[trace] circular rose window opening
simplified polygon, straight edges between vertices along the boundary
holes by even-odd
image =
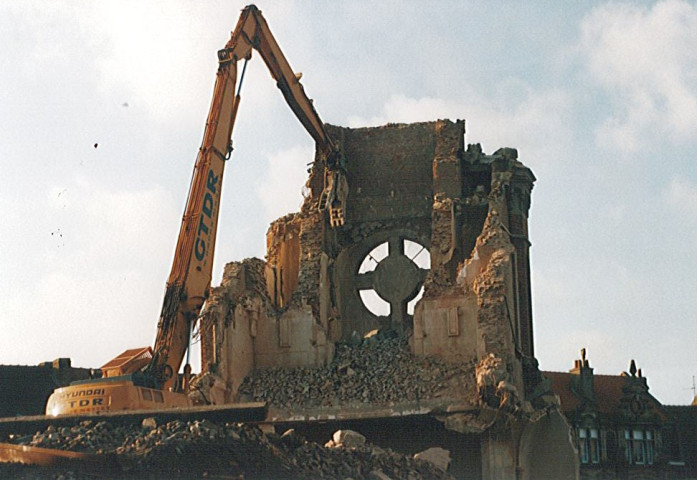
[[[430,268],[430,253],[426,247],[413,241],[394,236],[377,246],[366,255],[359,267],[356,280],[360,297],[365,307],[374,315],[381,317],[389,316],[392,326],[400,325],[407,316],[413,315],[415,305],[423,295],[423,282]]]

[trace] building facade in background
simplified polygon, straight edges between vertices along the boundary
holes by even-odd
[[[628,371],[617,375],[596,375],[588,360],[584,349],[570,372],[543,372],[544,376],[552,380],[552,389],[560,398],[562,410],[572,427],[579,458],[581,479],[697,479],[697,403],[690,406],[665,406],[650,394],[647,380],[632,360]]]

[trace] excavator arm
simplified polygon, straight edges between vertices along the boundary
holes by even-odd
[[[305,128],[314,139],[325,164],[325,189],[320,200],[320,207],[330,210],[330,222],[332,226],[343,225],[343,204],[348,190],[338,148],[329,137],[320,118],[306,94],[298,76],[294,73],[271,33],[258,7],[251,5],[244,9],[226,47],[218,52],[219,63],[212,101],[205,128],[202,144],[197,155],[188,198],[176,247],[173,265],[167,284],[152,360],[146,370],[165,389],[177,389],[176,381],[178,371],[189,343],[190,329],[197,319],[210,288],[222,182],[225,163],[232,151],[231,137],[241,98],[239,92],[235,93],[237,78],[237,65],[240,60],[250,60],[253,50],[257,50],[265,62],[289,106]]]
[[[286,101],[299,120],[314,139],[325,155],[331,154],[334,146],[331,140],[327,135],[322,122],[312,104],[311,100],[306,96],[299,77],[293,71],[278,45],[261,13],[255,6],[251,5],[244,9],[237,25],[226,47],[218,52],[218,58],[221,65],[236,63],[240,60],[251,58],[252,48],[259,52]]]

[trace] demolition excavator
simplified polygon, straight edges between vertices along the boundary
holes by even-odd
[[[342,157],[338,147],[328,135],[324,125],[300,82],[301,74],[295,74],[279,47],[259,9],[251,4],[243,10],[229,41],[218,53],[219,62],[211,106],[206,122],[202,144],[197,156],[170,275],[168,279],[154,347],[127,350],[103,366],[94,378],[77,382],[54,391],[47,402],[46,415],[91,414],[127,410],[172,408],[189,406],[188,392],[191,374],[188,358],[181,375],[180,369],[190,343],[191,333],[210,289],[224,166],[232,152],[232,133],[241,99],[240,92],[247,64],[254,49],[260,54],[290,108],[316,142],[316,150],[324,162],[324,189],[319,200],[319,209],[326,210],[331,227],[344,225],[344,204],[348,190]],[[243,66],[238,79],[238,63],[243,60]]]

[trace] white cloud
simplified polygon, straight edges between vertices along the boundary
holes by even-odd
[[[268,163],[267,174],[257,187],[257,192],[264,208],[265,216],[272,221],[289,213],[298,212],[303,201],[302,188],[308,177],[308,164],[314,160],[314,153],[311,148],[301,147],[295,147],[289,150],[279,151],[268,156]]]
[[[57,227],[61,227],[69,246],[73,243],[74,250],[80,252],[80,257],[70,259],[71,264],[77,262],[86,266],[92,262],[100,262],[99,268],[123,269],[126,264],[142,266],[156,262],[163,249],[173,251],[174,242],[180,216],[169,193],[160,187],[154,186],[141,190],[107,190],[81,176],[68,188],[55,187],[49,190],[47,202],[54,209],[52,216]],[[79,234],[71,237],[71,232]]]
[[[697,224],[697,184],[696,184],[681,176],[675,176],[670,183],[665,197],[669,206],[673,209],[681,227],[685,233],[693,238],[693,245],[697,247],[697,233],[694,228]]]
[[[217,3],[202,3],[183,0],[175,0],[164,3],[125,0],[117,2],[101,2],[96,5],[93,16],[95,34],[102,38],[103,48],[97,60],[105,88],[134,96],[128,101],[144,104],[156,119],[170,121],[174,118],[197,126],[203,121],[202,112],[207,112],[218,68],[217,51],[225,46],[238,20],[240,10],[245,4],[235,2]],[[243,99],[241,109],[247,113],[251,107],[257,116],[266,113],[282,96],[257,50],[253,50],[245,78],[242,94]],[[292,51],[296,43],[302,43],[304,38],[298,31],[299,18],[307,21],[289,1],[267,6],[271,11],[264,14],[273,17],[270,24],[274,34],[282,33],[279,42]],[[293,30],[294,36],[282,35],[284,30]],[[302,71],[302,64],[296,67],[290,54],[290,64]],[[242,69],[242,60],[238,65],[238,76]]]
[[[650,7],[635,3],[609,3],[596,8],[583,20],[580,49],[592,77],[610,96],[608,104],[613,111],[596,133],[596,139],[600,146],[616,148],[626,153],[636,152],[658,136],[666,136],[673,141],[696,139],[697,109],[697,44],[697,6],[683,1],[669,0],[656,3]]]
[[[683,177],[677,176],[672,179],[672,180],[669,186],[668,193],[668,203],[680,211],[684,212],[689,219],[694,219],[697,214],[697,185],[696,185]]]
[[[612,252],[580,252],[576,258],[566,258],[562,264],[549,259],[543,259],[537,262],[533,272],[536,309],[552,318],[565,317],[569,320],[587,321],[587,303],[592,299],[593,316],[597,318],[609,317],[616,314],[620,319],[639,306],[647,290],[646,284],[636,277],[631,267],[613,256]]]
[[[381,115],[368,119],[357,116],[350,116],[347,121],[348,126],[352,128],[383,125],[389,122],[396,123],[405,123],[425,121],[432,121],[437,118],[449,118],[453,119],[462,118],[464,113],[464,105],[454,102],[450,102],[440,98],[432,98],[426,97],[417,99],[413,98],[409,98],[403,95],[392,95],[385,104]]]
[[[550,3],[544,8],[513,8],[510,15],[495,15],[490,4],[430,8],[422,2],[320,4],[269,0],[262,8],[273,32],[294,68],[305,73],[303,82],[324,120],[344,126],[351,113],[350,127],[459,117],[467,120],[467,143],[481,143],[488,154],[503,146],[515,147],[537,177],[531,216],[536,326],[543,366],[553,360],[568,369],[581,346],[589,348],[591,362],[604,372],[626,368],[626,356],[646,349],[645,332],[652,331],[681,358],[691,358],[689,345],[676,347],[674,331],[692,333],[694,248],[682,240],[694,234],[696,178],[677,178],[658,201],[647,201],[646,192],[659,192],[675,172],[690,172],[691,145],[663,143],[695,140],[695,54],[695,2],[599,3],[570,9]],[[1,363],[33,363],[68,354],[79,365],[98,365],[123,348],[152,343],[191,169],[201,137],[215,75],[217,50],[224,45],[244,3],[191,0],[86,2],[31,0],[0,3],[0,38],[7,46],[0,55],[0,97],[2,105],[0,201],[4,215],[0,228],[0,307],[13,328],[0,338]],[[264,253],[264,233],[269,221],[299,208],[307,163],[313,159],[311,141],[285,104],[259,56],[255,53],[242,92],[243,100],[235,132],[235,152],[226,169],[214,278],[216,284],[224,262]],[[637,152],[655,172],[616,164],[617,144]],[[597,348],[622,358],[617,369],[595,355]],[[568,51],[585,14],[579,50]],[[592,129],[603,124],[602,148],[593,143]],[[674,321],[676,326],[656,332],[655,318]],[[573,331],[599,331],[597,338],[578,337]],[[662,156],[647,155],[647,145],[658,145]],[[676,370],[689,379],[689,361]],[[621,346],[606,339],[622,338]],[[587,63],[577,71],[579,57]],[[564,350],[555,350],[562,337]]]
[[[202,19],[196,12],[197,5],[185,2],[172,2],[164,9],[164,4],[152,2],[103,2],[98,4],[93,16],[104,45],[98,63],[105,86],[127,96],[130,103],[146,105],[152,114],[161,119],[182,118],[199,112],[191,107],[203,101],[211,94],[217,66],[216,51],[223,46],[225,29],[209,29],[200,23]],[[218,46],[209,48],[211,34],[219,37]],[[172,95],[173,91],[187,94]],[[207,85],[203,92],[200,85]]]
[[[591,366],[596,367],[597,373],[606,374],[618,374],[627,367],[623,365],[624,359],[618,358],[616,352],[623,351],[621,343],[609,333],[600,328],[586,328],[567,331],[563,335],[555,337],[553,341],[544,342],[545,348],[536,352],[542,370],[566,371],[573,367],[573,360],[579,358],[581,347],[586,349]],[[630,359],[626,359],[627,365]]]
[[[30,336],[3,335],[0,339],[0,349],[4,352],[3,363],[27,363],[26,352],[32,352],[34,362],[70,355],[79,366],[98,366],[121,350],[152,343],[163,296],[167,270],[171,263],[180,215],[168,193],[159,187],[136,191],[107,191],[83,178],[77,180],[67,188],[50,188],[43,200],[39,199],[35,208],[46,211],[46,218],[36,218],[32,230],[19,232],[9,227],[3,230],[3,237],[15,245],[13,255],[27,259],[20,275],[0,282],[5,295],[1,305],[8,318],[22,319],[24,328],[37,334]],[[37,244],[39,236],[49,240]]]
[[[569,96],[561,90],[554,90],[537,92],[522,84],[516,84],[514,88],[519,94],[513,98],[510,84],[498,97],[486,100],[471,94],[466,100],[424,97],[412,98],[402,95],[392,95],[384,106],[381,116],[370,118],[350,117],[347,124],[352,127],[381,125],[387,123],[406,123],[448,118],[454,120],[460,118],[466,118],[467,143],[481,143],[488,154],[501,147],[513,147],[518,149],[522,160],[533,168],[540,164],[559,163],[569,156],[564,154],[572,140],[568,118],[571,108]]]

